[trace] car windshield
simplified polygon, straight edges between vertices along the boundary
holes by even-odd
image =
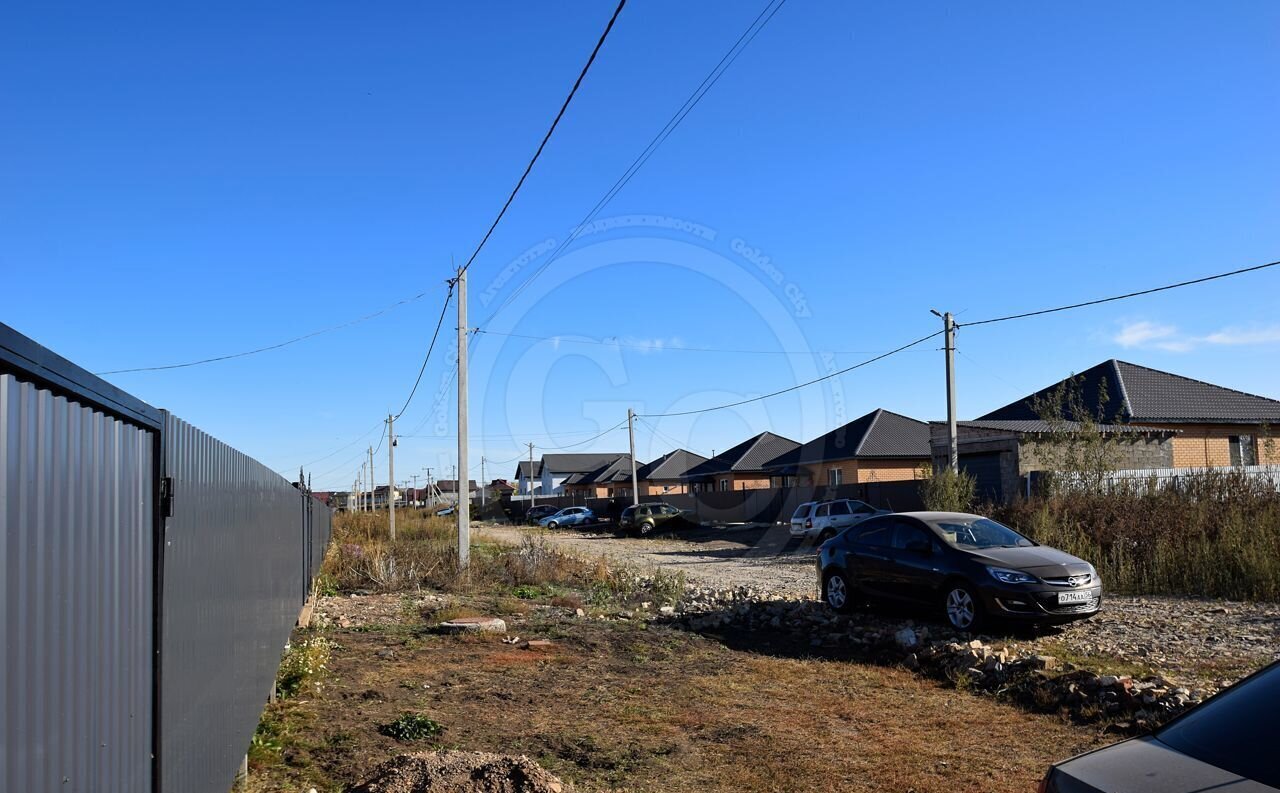
[[[1233,687],[1155,733],[1155,737],[1161,742],[1184,754],[1237,775],[1274,788],[1280,788],[1280,766],[1274,759],[1275,738],[1274,717],[1280,706],[1280,665],[1273,665],[1264,671]]]
[[[622,518],[627,518],[633,515],[636,510],[635,505],[626,507],[622,513]]]
[[[1013,530],[988,518],[970,518],[935,521],[935,525],[946,542],[955,547],[965,549],[985,549],[999,547],[1032,547],[1034,543]]]
[[[799,506],[793,515],[793,519],[802,519],[807,517],[811,506],[811,503],[806,503]]]

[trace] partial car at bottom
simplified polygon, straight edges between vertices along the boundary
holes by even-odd
[[[1151,733],[1072,758],[1052,767],[1039,785],[1042,793],[1280,793],[1280,762],[1275,751],[1280,744],[1280,662],[1276,662],[1227,689]]]
[[[1100,611],[1102,600],[1102,582],[1094,567],[1087,561],[1048,546],[1044,546],[987,517],[967,513],[909,512],[871,517],[823,544],[818,557],[818,574],[824,600],[835,611],[847,611],[866,599],[879,599],[921,603],[941,609],[953,627],[974,632],[993,619],[1039,624],[1058,624],[1089,617]]]

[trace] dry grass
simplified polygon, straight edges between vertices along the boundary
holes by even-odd
[[[406,747],[378,733],[378,727],[405,713],[423,714],[445,728],[429,745],[529,755],[582,791],[774,791],[778,790],[937,791],[1031,791],[1048,763],[1099,744],[1097,733],[952,690],[904,671],[841,661],[783,657],[734,650],[698,635],[639,622],[574,619],[561,610],[542,607],[511,621],[511,634],[554,641],[549,651],[520,650],[493,637],[439,636],[421,629],[386,631],[335,631],[331,677],[317,697],[288,703],[290,727],[278,731],[289,738],[277,762],[257,766],[255,787],[262,791],[337,790],[358,781],[379,762]],[[389,660],[375,655],[388,647],[395,653]]]

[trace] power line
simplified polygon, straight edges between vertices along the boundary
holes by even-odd
[[[626,418],[618,424],[585,440],[569,444],[558,446],[537,446],[538,449],[546,451],[553,451],[571,448],[588,444],[595,440],[619,429],[627,423]]]
[[[909,349],[944,333],[944,331],[937,331],[889,351],[851,366],[806,382],[775,391],[764,395],[706,408],[687,411],[643,414],[643,416],[657,418],[690,415],[704,413],[738,406],[767,399],[824,381],[865,366]]]
[[[956,327],[968,327],[1027,318],[1122,300],[1216,280],[1274,267],[1280,264],[1280,260],[1267,263],[1144,290],[1078,303],[965,323],[956,323]]]
[[[586,344],[658,352],[674,351],[685,352],[803,356],[830,354],[877,354],[880,350],[819,350],[801,351],[692,347],[680,345],[668,345],[657,346],[650,344],[624,342],[614,337],[604,339],[568,338],[564,336],[538,336],[523,334],[498,332],[477,328],[474,333],[522,339],[560,343]]]
[[[104,371],[94,373],[99,376],[115,374],[178,369],[250,356],[292,345],[302,341],[368,321],[391,311],[402,305],[416,301],[428,294],[430,290],[426,290],[411,297],[404,298],[380,310],[346,322],[318,330],[278,343],[250,350],[175,364],[130,368]]]
[[[395,415],[396,419],[400,418],[411,402],[420,383],[427,364],[433,351],[445,316],[453,295],[454,283],[451,281],[430,343],[419,370],[417,377],[409,395],[401,409]]]
[[[558,112],[530,161],[497,216],[480,242],[459,272],[464,272],[469,268],[496,228],[537,161],[583,81],[611,31],[627,0],[620,0],[613,14]]]
[[[314,465],[330,458],[365,439],[368,435],[382,425],[382,421],[378,422],[352,441],[322,457],[316,459],[312,461],[302,464],[302,468],[308,468]]]
[[[508,295],[481,325],[486,325],[549,267],[581,235],[588,225],[626,185],[696,106],[783,5],[787,0],[768,0],[765,7],[667,122],[596,204],[553,251],[551,255],[524,281]]]
[[[637,420],[647,427],[652,434],[674,445],[675,449],[685,449],[701,455],[701,451],[686,443],[682,443],[673,437],[662,432],[654,425],[647,421],[642,416],[636,416]]]

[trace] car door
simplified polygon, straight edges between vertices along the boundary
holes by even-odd
[[[913,519],[899,516],[889,519],[893,526],[893,536],[888,587],[893,595],[905,600],[922,601],[931,601],[945,578],[941,561],[942,545],[926,527]]]
[[[880,596],[891,595],[890,580],[892,557],[893,523],[885,518],[876,518],[864,522],[857,527],[847,541],[846,566],[854,584],[865,593]]]
[[[849,501],[839,500],[831,503],[829,511],[830,518],[829,523],[830,527],[837,532],[846,529],[855,523]]]
[[[812,534],[819,535],[829,526],[831,502],[823,502],[818,505],[814,512]]]

